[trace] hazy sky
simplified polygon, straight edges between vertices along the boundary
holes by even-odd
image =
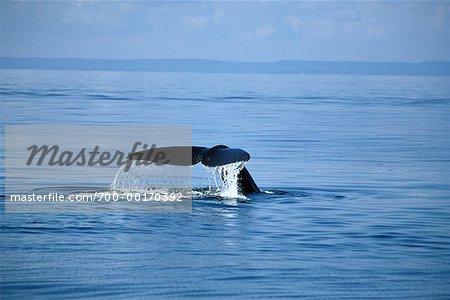
[[[93,2],[83,1],[49,2],[5,1],[1,0],[1,56],[28,57],[97,58],[202,58],[224,60],[269,61],[290,59],[309,60],[394,61],[416,62],[421,61],[450,61],[450,1],[433,2],[427,1],[406,2],[402,1],[338,2],[303,2],[295,1],[273,2],[115,2]]]

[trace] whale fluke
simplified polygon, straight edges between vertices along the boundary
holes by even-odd
[[[241,149],[231,148],[226,147],[228,146],[220,145],[212,147],[203,153],[203,157],[201,161],[203,165],[210,167],[214,167],[242,161],[247,161],[250,159],[250,155],[245,151]]]
[[[198,163],[203,159],[203,155],[209,148],[204,147],[186,146],[171,146],[169,147],[163,147],[155,148],[153,147],[149,149],[129,154],[128,158],[132,160],[139,160],[148,161],[153,163],[157,165],[162,165],[166,164],[173,165],[185,166],[194,165]]]
[[[242,192],[246,194],[255,193],[260,193],[261,191],[256,184],[246,167],[243,167],[238,176],[238,183],[240,188]]]
[[[250,160],[250,154],[241,149],[234,148],[230,148],[224,145],[218,145],[211,148],[192,146],[176,146],[153,148],[129,154],[128,158],[132,160],[138,160],[149,161],[157,165],[161,165],[166,164],[184,166],[194,165],[200,162],[204,165],[210,167],[215,167],[238,162],[244,162]],[[238,176],[238,183],[240,191],[245,194],[261,192],[260,190],[249,173],[246,167],[243,167]]]

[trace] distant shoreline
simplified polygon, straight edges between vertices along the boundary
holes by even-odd
[[[67,59],[57,58],[32,58],[4,57],[0,60],[0,69],[35,69],[58,70],[103,71],[128,71],[161,72],[202,73],[251,73],[286,74],[327,74],[370,75],[402,75],[425,76],[450,76],[450,62],[428,62],[412,63],[390,62],[369,62],[303,61],[298,60],[269,62],[240,62],[197,59],[85,59],[71,58]]]

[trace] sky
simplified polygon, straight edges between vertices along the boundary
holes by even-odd
[[[86,58],[129,59],[191,58],[236,61],[270,61],[287,60],[405,62],[438,61],[450,61],[450,1],[352,1],[348,2],[326,1],[263,1],[259,2],[225,1],[180,2],[168,1],[163,2],[125,1],[2,1],[0,3],[1,13],[0,17],[1,31],[0,57]]]

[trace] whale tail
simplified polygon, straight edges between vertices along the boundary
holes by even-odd
[[[132,160],[139,160],[148,161],[158,165],[166,164],[184,166],[194,165],[201,162],[204,166],[213,167],[220,166],[232,163],[248,161],[250,159],[250,155],[245,150],[234,148],[230,148],[224,145],[218,145],[211,148],[192,146],[179,146],[161,147],[157,148],[153,147],[149,149],[129,154],[128,158]],[[260,190],[253,179],[246,167],[243,167],[238,176],[238,183],[240,191],[245,194],[255,193],[259,193]]]

